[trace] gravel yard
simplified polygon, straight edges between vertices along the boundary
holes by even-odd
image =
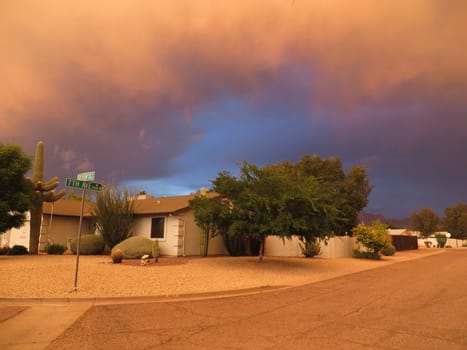
[[[227,291],[264,287],[292,286],[314,282],[410,259],[441,252],[442,250],[420,249],[416,251],[398,252],[394,257],[386,257],[380,261],[374,261],[348,258],[332,259],[313,258],[313,259],[298,258],[266,257],[263,263],[258,263],[256,257],[209,257],[205,258],[193,257],[176,258],[162,257],[156,265],[153,260],[149,266],[140,266],[138,261],[125,261],[121,264],[113,264],[109,256],[80,256],[79,264],[78,287],[77,292],[71,292],[74,283],[76,256],[72,255],[6,256],[0,256],[0,298],[76,298],[148,296],[172,296],[186,294]]]

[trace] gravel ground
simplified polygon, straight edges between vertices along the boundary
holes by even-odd
[[[386,257],[380,261],[375,261],[347,258],[338,259],[265,257],[264,263],[257,263],[257,258],[253,257],[161,258],[157,264],[152,261],[149,266],[140,266],[138,261],[126,261],[122,264],[112,264],[110,256],[79,256],[78,291],[70,292],[74,284],[76,255],[0,256],[0,298],[73,298],[96,297],[163,296],[238,290],[261,287],[292,286],[314,282],[360,271],[379,267],[396,262],[412,259],[443,251],[432,249],[419,249],[418,251],[398,252],[394,257]]]

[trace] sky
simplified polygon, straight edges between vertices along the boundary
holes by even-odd
[[[288,160],[296,162],[305,154],[317,154],[322,157],[339,156],[347,170],[354,165],[364,165],[374,186],[366,211],[392,218],[406,217],[423,207],[430,207],[442,215],[445,208],[467,200],[467,2],[460,0],[412,0],[408,1],[334,0],[175,0],[171,1],[143,0],[86,0],[72,3],[59,0],[0,0],[0,143],[16,143],[33,156],[36,141],[45,141],[45,177],[59,176],[63,188],[66,178],[75,178],[77,173],[96,170],[96,181],[123,184],[136,192],[142,190],[156,196],[186,194],[210,185],[220,171],[238,172],[238,163],[244,160],[260,165]]]

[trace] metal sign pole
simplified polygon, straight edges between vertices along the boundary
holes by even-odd
[[[77,291],[78,271],[79,266],[80,246],[81,229],[82,225],[84,208],[84,202],[87,185],[85,182],[82,193],[81,207],[79,225],[78,229],[77,242],[76,262],[75,275],[74,286],[72,290],[72,292]]]

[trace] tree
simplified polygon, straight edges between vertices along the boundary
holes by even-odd
[[[431,235],[435,233],[439,229],[440,219],[438,215],[431,209],[426,207],[421,209],[419,213],[415,212],[411,213],[411,225],[413,230],[419,231],[422,237],[427,238]]]
[[[121,192],[116,186],[104,186],[103,191],[97,194],[95,207],[93,211],[93,215],[96,220],[96,227],[103,237],[105,242],[109,248],[113,248],[117,244],[126,239],[132,235],[131,229],[134,223],[134,200],[135,196],[131,195],[126,189]]]
[[[218,200],[210,198],[206,195],[200,195],[189,201],[190,207],[194,209],[194,216],[196,224],[202,229],[200,240],[200,256],[207,256],[208,253],[209,241],[210,238],[216,236],[218,233],[218,228],[216,224],[219,209],[218,204]]]
[[[451,237],[457,239],[467,239],[467,203],[458,203],[457,205],[449,207],[445,209],[445,217],[443,221],[443,225],[450,234],[451,232]]]
[[[313,243],[331,236],[340,230],[352,227],[355,223],[358,212],[366,205],[371,188],[365,170],[359,167],[352,168],[350,174],[346,175],[338,158],[322,159],[317,156],[305,156],[296,165],[288,161],[276,164],[268,165],[261,168],[247,162],[242,163],[239,177],[235,177],[226,172],[220,174],[213,182],[215,191],[232,202],[232,224],[229,230],[230,234],[251,237],[260,240],[260,262],[264,249],[264,241],[267,236],[274,235],[284,239],[296,235],[306,242]]]
[[[34,191],[32,183],[29,179],[25,178],[25,174],[31,167],[31,160],[30,156],[24,153],[19,146],[8,144],[0,144],[0,234],[12,228],[20,228],[26,219],[26,212],[31,209],[32,205],[31,196]]]

